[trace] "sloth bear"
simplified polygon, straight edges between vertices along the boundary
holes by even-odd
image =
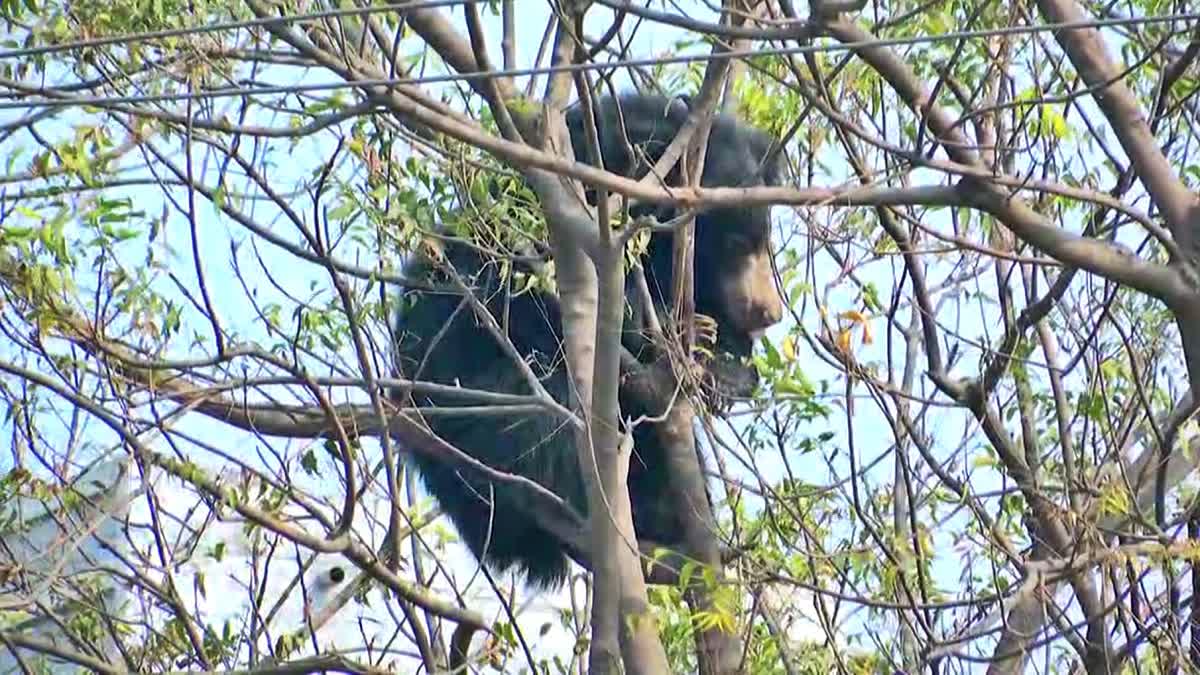
[[[695,313],[712,318],[718,327],[711,374],[740,392],[757,381],[755,371],[741,357],[748,357],[759,334],[782,317],[782,306],[774,284],[770,249],[769,206],[712,209],[698,214],[695,227],[694,268]],[[514,487],[469,475],[415,453],[411,463],[476,557],[498,571],[517,566],[532,586],[551,589],[569,575],[568,548],[527,516],[528,500]],[[529,395],[530,389],[516,366],[460,294],[427,286],[405,288],[396,325],[399,377],[503,393]],[[562,331],[556,298],[548,291],[514,289],[512,275],[502,275],[497,258],[459,240],[440,240],[440,256],[418,253],[405,269],[408,277],[448,287],[443,265],[449,264],[505,329],[509,340],[554,398],[565,405],[568,401],[568,379],[561,344]],[[586,495],[571,429],[547,412],[509,415],[433,415],[426,419],[436,435],[491,467],[535,480],[554,492],[586,518]],[[637,178],[660,157],[689,115],[686,100],[639,94],[599,100],[595,114],[604,169]],[[667,546],[679,544],[682,530],[667,497],[665,451],[648,422],[636,426],[628,483],[637,537]],[[714,115],[701,185],[731,187],[779,184],[780,165],[767,157],[773,138],[727,115]],[[672,288],[672,234],[655,231],[640,262],[661,325],[665,326]],[[646,358],[641,320],[647,310],[629,276],[624,344],[640,359]],[[589,162],[582,109],[575,105],[566,116],[577,161]],[[451,397],[413,396],[416,406],[451,406]],[[635,419],[640,413],[635,397],[621,395],[622,416]],[[634,214],[651,213],[664,223],[676,210],[653,206],[634,209]],[[678,182],[678,168],[666,180]]]

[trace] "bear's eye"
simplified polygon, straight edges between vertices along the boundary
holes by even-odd
[[[751,237],[743,235],[731,235],[726,243],[729,248],[730,252],[738,254],[749,252],[754,248],[754,242]]]

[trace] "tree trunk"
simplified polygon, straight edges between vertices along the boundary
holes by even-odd
[[[721,584],[724,578],[719,542],[716,535],[716,524],[709,500],[696,449],[694,430],[695,409],[686,397],[680,397],[657,429],[661,440],[669,453],[670,495],[674,511],[679,515],[686,555],[710,569],[714,583]],[[697,632],[696,643],[699,672],[703,675],[721,675],[738,672],[741,656],[740,639],[718,626]],[[704,575],[693,575],[686,596],[693,613],[718,611]]]

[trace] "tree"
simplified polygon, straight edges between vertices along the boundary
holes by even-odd
[[[1196,420],[1200,366],[1200,203],[1194,190],[1200,17],[1187,3],[967,2],[812,2],[725,0],[718,9],[701,3],[415,1],[395,3],[29,2],[0,5],[10,31],[0,59],[0,144],[7,164],[0,178],[0,387],[12,457],[1,485],[0,638],[15,667],[33,670],[42,656],[101,672],[183,669],[282,672],[466,667],[557,672],[955,672],[969,669],[1173,672],[1200,666]],[[723,418],[685,395],[671,409],[676,444],[709,455],[714,518],[691,523],[697,551],[640,551],[623,487],[629,454],[616,395],[625,381],[662,385],[666,375],[625,358],[619,341],[627,259],[638,228],[691,225],[622,218],[626,201],[704,208],[776,204],[777,277],[787,316],[758,346],[756,395]],[[551,249],[574,391],[570,401],[474,395],[470,409],[442,411],[393,404],[389,387],[421,385],[392,377],[390,321],[405,259],[439,223],[484,242],[498,223]],[[587,556],[560,627],[518,621],[523,587],[471,565],[413,481],[405,453],[421,453],[497,480],[516,480],[429,435],[424,415],[504,415],[508,405],[553,409],[571,421],[589,481],[590,524],[564,517],[557,525]],[[572,160],[562,113],[594,92],[635,88],[690,97],[691,118],[669,154],[693,180],[679,187],[617,176]],[[712,113],[722,107],[779,136],[789,171],[784,187],[710,188],[696,182]],[[816,638],[788,630],[797,594],[810,599]],[[558,496],[534,489],[540,514],[561,512]],[[585,185],[601,195],[595,210],[577,200]],[[212,594],[213,571],[239,588]],[[702,486],[681,473],[681,500]],[[684,302],[677,325],[693,326]]]

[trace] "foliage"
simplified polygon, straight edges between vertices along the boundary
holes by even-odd
[[[455,625],[478,621],[472,667],[510,672],[579,673],[592,647],[588,575],[551,598],[476,568],[402,463],[413,443],[379,433],[412,417],[385,402],[397,297],[405,263],[439,225],[481,247],[546,263],[517,279],[522,290],[557,288],[542,187],[526,178],[543,148],[542,97],[563,53],[595,62],[574,72],[602,93],[636,87],[695,97],[725,47],[703,2],[631,7],[604,48],[555,47],[548,3],[468,3],[407,9],[360,3],[3,0],[0,78],[0,399],[11,458],[0,463],[0,640],[35,672],[43,655],[97,670],[210,670],[295,665],[410,670],[444,661]],[[1197,427],[1189,391],[1200,372],[1195,133],[1199,18],[1183,3],[1132,1],[1117,14],[1060,0],[1025,3],[902,0],[828,18],[780,16],[784,3],[747,2],[746,30],[724,38],[736,53],[726,109],[784,140],[790,196],[775,208],[777,279],[787,316],[756,345],[757,391],[726,414],[697,419],[721,544],[732,553],[723,572],[692,561],[647,596],[666,656],[678,673],[700,668],[696,637],[721,627],[739,636],[748,673],[963,672],[990,661],[1004,673],[1047,663],[1050,670],[1167,672],[1200,659],[1187,621],[1195,556]],[[483,79],[460,72],[476,54],[464,6],[480,13],[490,66],[519,72],[494,84],[511,104],[498,116]],[[79,516],[116,484],[87,476],[114,461],[134,487],[101,518]],[[614,22],[609,3],[593,3],[583,27],[593,44]],[[646,244],[617,208],[609,231],[628,236],[627,262]],[[1106,26],[1050,31],[1075,11]],[[680,191],[695,204],[713,195]]]

